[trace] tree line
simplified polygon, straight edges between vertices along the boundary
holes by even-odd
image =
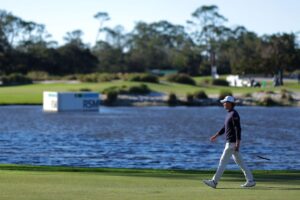
[[[4,10],[0,10],[0,74],[6,75],[17,72],[25,74],[31,71],[43,71],[55,75],[63,75],[79,73],[106,72],[114,73],[139,72],[148,72],[154,69],[174,69],[190,75],[209,75],[215,66],[219,74],[231,73],[244,75],[249,74],[266,74],[271,75],[278,74],[282,77],[283,72],[290,72],[300,69],[300,51],[296,33],[279,33],[260,36],[242,26],[231,27],[225,26],[227,19],[219,13],[217,5],[211,6],[201,6],[194,11],[185,26],[173,24],[164,20],[152,23],[138,22],[132,31],[126,33],[121,25],[112,28],[105,26],[105,22],[110,20],[109,14],[105,12],[100,12],[94,15],[95,20],[99,20],[99,27],[95,44],[91,45],[84,43],[82,39],[83,33],[80,29],[67,32],[64,38],[65,44],[58,46],[56,41],[51,40],[51,36],[44,25],[22,19]]]

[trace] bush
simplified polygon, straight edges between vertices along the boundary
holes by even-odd
[[[110,81],[119,79],[119,77],[115,74],[103,73],[101,74],[97,74],[97,81],[100,82],[108,82]]]
[[[118,92],[113,90],[109,90],[111,91],[107,91],[106,95],[106,99],[104,100],[104,104],[107,105],[113,105],[113,102],[114,104],[117,100],[118,96]]]
[[[102,91],[103,94],[108,94],[110,92],[115,92],[119,94],[132,94],[136,95],[139,94],[144,95],[150,93],[151,91],[146,84],[142,84],[138,86],[132,86],[128,88],[128,87],[124,85],[121,87],[114,86],[107,88]]]
[[[232,96],[232,92],[229,90],[221,90],[219,96],[219,98],[220,100],[225,98],[227,96]]]
[[[229,83],[224,79],[213,79],[212,81],[212,85],[223,86],[229,86]]]
[[[129,81],[144,82],[155,83],[159,83],[159,80],[157,76],[149,74],[134,74],[136,75],[132,75],[129,79]]]
[[[120,86],[122,87],[118,87],[118,93],[121,94],[128,94],[128,87],[125,85]]]
[[[108,94],[110,92],[115,92],[119,93],[119,87],[115,86],[110,87],[106,88],[101,92],[104,94]]]
[[[291,102],[295,101],[295,100],[291,94],[288,94],[287,99],[287,100]]]
[[[85,74],[87,75],[83,75],[79,76],[79,80],[82,82],[94,83],[98,82],[98,78],[97,74]]]
[[[269,90],[264,92],[267,94],[275,94],[275,92],[271,90]]]
[[[167,102],[169,106],[176,106],[178,103],[177,97],[175,93],[170,93],[168,97],[168,98]]]
[[[3,76],[2,79],[2,84],[5,85],[15,85],[30,84],[32,83],[32,79],[28,77],[21,74],[15,73],[17,74],[11,74],[7,76]]]
[[[286,89],[282,89],[280,90],[281,94],[288,93],[290,92]]]
[[[248,93],[244,94],[244,97],[247,98],[251,98],[252,96],[252,94],[251,93]]]
[[[133,86],[129,87],[128,92],[130,94],[148,94],[152,91],[148,88],[148,86],[144,84],[139,85],[141,86]]]
[[[27,73],[27,77],[28,77],[33,80],[40,81],[47,80],[49,79],[49,75],[48,72],[42,71],[31,71]]]
[[[292,95],[291,96],[291,92],[287,91],[289,90],[283,89],[281,91],[281,98],[282,100],[286,100],[290,102],[294,101],[294,99]]]
[[[74,75],[67,75],[62,78],[64,80],[68,80],[72,81],[73,80],[77,80],[78,78],[78,76],[73,74]]]
[[[194,94],[194,97],[198,99],[207,99],[208,97],[206,93],[204,92],[206,91],[201,90],[200,91],[196,91]]]
[[[84,92],[88,92],[93,91],[91,89],[87,88],[83,88],[79,89],[79,91]]]
[[[194,95],[189,93],[186,95],[186,99],[187,105],[193,105],[194,101]]]
[[[171,74],[173,75],[169,75],[166,77],[167,81],[172,82],[179,83],[183,84],[196,85],[195,81],[190,76],[186,74]]]
[[[140,75],[133,75],[129,77],[129,81],[138,82],[142,81],[141,80]]]
[[[90,82],[94,83],[101,82],[107,82],[118,79],[118,76],[114,74],[102,73],[104,74],[97,73],[93,73],[91,74],[81,75],[79,78],[80,81],[83,82]]]
[[[264,97],[259,103],[258,101],[258,105],[265,106],[276,106],[280,105],[269,96]]]

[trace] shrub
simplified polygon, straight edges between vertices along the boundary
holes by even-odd
[[[159,83],[159,80],[157,76],[149,74],[136,74],[132,75],[129,79],[130,81],[143,82],[158,83]]]
[[[27,73],[27,77],[33,80],[40,81],[44,80],[48,80],[49,79],[49,75],[48,72],[42,71],[31,71]]]
[[[225,98],[227,96],[232,96],[232,92],[229,90],[221,90],[219,96],[219,98],[220,100]]]
[[[79,89],[79,91],[84,92],[88,92],[93,91],[91,89],[87,88],[83,88]]]
[[[89,74],[81,75],[79,78],[79,80],[82,82],[91,82],[95,83],[100,82],[107,82],[118,79],[118,76],[114,74],[102,73],[103,74],[97,73],[91,73],[93,74]]]
[[[282,89],[281,92],[281,98],[282,100],[286,100],[291,102],[295,100],[294,99],[290,92],[288,90],[284,89]]]
[[[62,78],[64,80],[68,80],[72,81],[73,80],[77,80],[78,78],[78,76],[73,74],[71,75],[67,75]]]
[[[110,81],[119,79],[119,77],[115,74],[104,73],[100,74],[97,74],[97,82],[108,82]]]
[[[138,82],[142,81],[141,80],[140,75],[133,75],[129,77],[129,81]]]
[[[113,102],[114,104],[117,100],[118,96],[118,92],[113,90],[109,90],[111,91],[107,91],[106,95],[106,99],[104,100],[104,104],[107,105],[113,105]]]
[[[168,97],[168,98],[167,102],[169,106],[176,106],[178,103],[177,97],[175,93],[170,93]]]
[[[280,93],[281,91],[281,94],[285,93],[289,93],[290,92],[286,89],[281,89]]]
[[[168,75],[166,79],[168,80],[166,81],[173,82],[184,84],[194,85],[196,84],[194,80],[195,79],[192,79],[189,75],[185,74],[171,74],[173,75]]]
[[[194,94],[194,97],[198,99],[207,99],[208,97],[206,93],[204,92],[206,91],[201,90],[200,91],[196,91]]]
[[[128,92],[130,94],[147,94],[151,92],[151,91],[148,87],[147,85],[143,84],[139,85],[141,86],[133,86],[129,87]]]
[[[122,85],[122,86],[118,88],[118,93],[121,94],[128,94],[128,87],[126,85]]]
[[[189,93],[186,95],[187,106],[188,105],[192,105],[194,102],[194,95]]]
[[[83,82],[89,82],[94,83],[98,82],[98,78],[97,74],[88,74],[84,75],[81,75],[79,78],[80,81]]]
[[[258,101],[258,105],[265,106],[275,106],[280,105],[269,96],[267,96],[265,97],[259,102]]]
[[[7,76],[2,77],[2,84],[5,85],[15,85],[30,84],[32,83],[32,79],[28,77],[21,74],[15,73],[16,74],[11,74]]]
[[[158,83],[159,83],[159,80],[157,76],[149,74],[146,74],[141,76],[141,81],[143,82]]]
[[[295,100],[291,94],[288,94],[287,98],[286,99],[291,102]]]
[[[271,90],[269,90],[264,92],[267,94],[275,94],[275,92]]]
[[[245,97],[248,98],[246,97],[251,98],[252,96],[252,94],[251,93],[248,93],[244,94],[244,98]]]
[[[115,92],[119,94],[133,94],[135,95],[140,94],[142,95],[150,93],[151,91],[146,84],[142,84],[138,86],[132,86],[128,88],[128,87],[124,85],[121,87],[114,86],[107,88],[102,91],[103,94],[108,94],[110,92]]]
[[[229,83],[224,79],[213,79],[212,82],[213,85],[224,86],[229,86]]]
[[[115,86],[110,87],[106,88],[101,92],[104,94],[108,94],[110,92],[115,92],[119,93],[119,87]]]

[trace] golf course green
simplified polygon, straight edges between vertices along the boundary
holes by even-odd
[[[36,84],[13,86],[0,86],[0,105],[11,105],[42,104],[43,98],[43,91],[75,91],[86,90],[86,89],[102,93],[104,89],[109,88],[113,86],[118,87],[126,86],[128,87],[133,86],[137,86],[141,84],[140,82],[134,82],[118,80],[118,81],[105,82],[99,83],[64,83]],[[250,94],[261,91],[263,90],[260,88],[238,87],[210,86],[195,86],[183,84],[165,82],[157,84],[153,83],[144,83],[153,91],[168,94],[174,92],[176,95],[185,96],[189,93],[193,93],[200,90],[204,91],[209,95],[219,95],[220,91],[224,90],[228,90],[232,91],[233,95],[241,95]],[[279,92],[283,89],[290,91],[296,92],[300,92],[298,83],[294,82],[289,82],[284,85],[285,86],[274,88],[270,86],[264,89],[266,91]],[[197,80],[199,83],[201,79],[198,78]]]
[[[0,195],[1,199],[17,200],[55,200],[59,199],[68,200],[85,200],[101,199],[132,200],[141,199],[145,200],[176,199],[180,200],[184,199],[227,200],[268,200],[294,200],[299,199],[300,193],[300,171],[253,171],[257,182],[257,187],[246,189],[239,187],[244,182],[243,175],[238,171],[227,171],[216,189],[209,188],[202,183],[202,179],[209,179],[215,171],[155,170],[131,169],[109,169],[87,168],[47,167],[24,166],[18,165],[0,165]]]

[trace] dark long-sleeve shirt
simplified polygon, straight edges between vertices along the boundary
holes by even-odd
[[[226,133],[226,141],[231,143],[235,143],[236,141],[236,139],[241,140],[241,132],[240,119],[239,115],[237,111],[233,109],[233,110],[228,111],[227,115],[226,116],[224,125],[220,131],[219,130],[218,135],[222,135],[222,134]]]

